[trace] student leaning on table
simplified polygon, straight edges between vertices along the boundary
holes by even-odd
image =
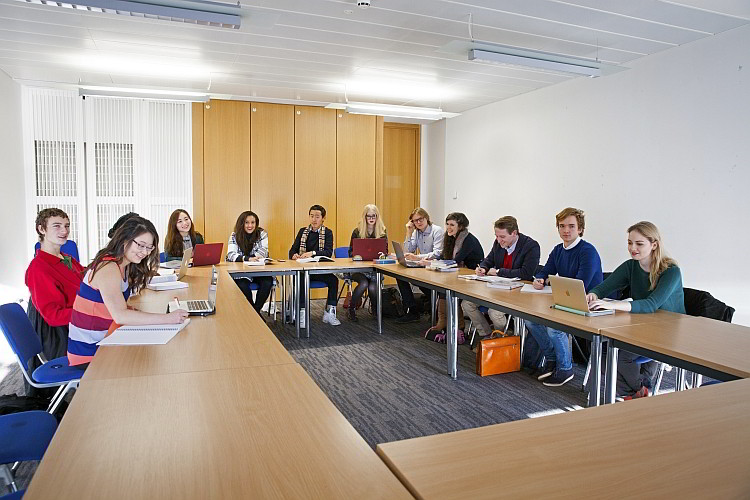
[[[388,241],[387,231],[380,215],[380,211],[375,204],[367,204],[363,210],[362,217],[353,231],[350,240],[348,254],[350,258],[353,256],[353,240],[360,238],[382,238]],[[373,307],[372,311],[377,311],[377,286],[374,272],[369,272],[363,273],[359,272],[352,274],[352,280],[358,283],[353,292],[347,314],[348,319],[356,322],[356,305],[360,300],[367,289]]]
[[[74,303],[69,326],[69,336],[67,353],[70,365],[78,365],[84,368],[92,360],[97,348],[97,343],[107,336],[109,328],[115,323],[121,325],[171,324],[184,322],[188,315],[187,311],[179,310],[169,313],[150,313],[138,311],[127,306],[126,302],[131,293],[140,291],[157,271],[159,264],[158,233],[152,223],[144,218],[135,216],[129,218],[117,229],[106,247],[99,251],[87,269]]]
[[[495,221],[494,226],[495,238],[492,249],[477,267],[475,272],[479,276],[496,276],[533,281],[535,271],[540,259],[540,246],[535,240],[519,232],[518,225],[516,218],[511,216],[504,216]],[[491,332],[490,325],[475,303],[468,301],[462,301],[462,309],[476,327],[478,336],[488,336]],[[489,308],[488,314],[494,329],[503,329],[506,322],[505,313]]]
[[[314,257],[322,255],[330,258],[333,254],[333,245],[334,237],[333,232],[324,225],[326,211],[324,207],[316,204],[310,207],[309,212],[310,225],[300,229],[294,242],[289,251],[289,258],[293,259]],[[336,315],[336,305],[338,298],[338,278],[333,274],[318,274],[314,279],[325,283],[328,289],[326,308],[323,314],[323,322],[336,326],[341,324]],[[301,328],[305,325],[305,309],[301,308],[299,318]],[[301,304],[305,301],[304,289],[300,289],[299,294]]]
[[[431,222],[428,212],[419,206],[413,210],[406,225],[406,236],[403,245],[406,259],[419,261],[440,258],[442,254],[444,233],[441,227]],[[405,323],[419,320],[419,313],[416,308],[416,304],[410,283],[402,280],[397,280],[398,287],[402,298],[403,305],[407,313],[396,322]],[[428,288],[419,287],[425,296],[430,296],[431,292]]]
[[[622,264],[605,280],[591,290],[586,299],[592,307],[639,313],[651,313],[660,309],[677,313],[685,314],[684,299],[681,272],[675,261],[666,255],[658,228],[651,222],[641,221],[628,228],[628,250],[632,258]],[[618,357],[617,394],[629,399],[648,396],[657,373],[658,363],[654,361],[638,364],[633,361],[640,356],[621,350]],[[606,297],[617,290],[629,289],[628,295],[633,301],[602,301],[598,297]]]
[[[196,232],[191,218],[187,211],[182,209],[176,209],[170,216],[167,228],[167,233],[165,239],[164,248],[167,261],[174,260],[181,260],[185,250],[192,248],[197,244],[204,244],[203,236],[198,232]]]
[[[583,211],[569,206],[556,215],[556,224],[562,243],[555,246],[542,270],[535,275],[534,288],[542,289],[550,275],[555,275],[582,280],[587,291],[602,282],[601,259],[595,247],[590,243],[582,239],[585,227],[585,216]],[[572,363],[572,354],[567,333],[532,322],[526,322],[527,327],[546,359],[546,365],[541,368],[542,373],[537,379],[544,381],[544,385],[554,387],[563,385],[573,378]]]
[[[255,261],[269,257],[269,245],[268,234],[260,225],[258,216],[252,211],[244,211],[238,217],[228,242],[226,260],[230,262]],[[273,278],[269,276],[256,276],[252,278],[241,278],[234,280],[252,306],[259,314],[268,297],[273,286]],[[251,283],[256,283],[259,287],[254,300],[251,288]]]

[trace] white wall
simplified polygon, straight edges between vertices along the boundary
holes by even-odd
[[[430,214],[432,220],[439,224],[445,215],[444,204],[445,182],[445,150],[446,120],[440,120],[438,123],[421,126],[421,159],[420,182],[420,206]]]
[[[553,214],[570,205],[587,211],[585,238],[599,249],[605,270],[611,270],[627,258],[625,229],[632,223],[645,219],[658,224],[665,238],[666,248],[680,262],[685,286],[706,290],[736,308],[735,322],[750,325],[750,267],[746,264],[750,235],[746,219],[750,212],[750,34],[750,25],[636,61],[628,71],[596,79],[579,79],[472,110],[446,122],[444,211],[463,211],[469,216],[472,230],[488,251],[492,240],[492,222],[501,215],[512,214],[519,219],[520,229],[541,242],[543,259],[558,241]],[[437,147],[428,146],[431,164],[439,165]],[[439,124],[428,126],[428,138],[439,134]]]

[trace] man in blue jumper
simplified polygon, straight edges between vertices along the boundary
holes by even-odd
[[[603,281],[600,256],[593,245],[582,239],[585,226],[584,211],[568,207],[556,215],[556,224],[562,243],[554,247],[544,267],[535,276],[533,287],[542,290],[550,275],[555,275],[582,280],[587,292]],[[546,364],[537,380],[543,381],[544,385],[553,387],[562,386],[573,378],[572,363],[572,354],[567,333],[538,324],[526,322],[526,325],[545,357]]]

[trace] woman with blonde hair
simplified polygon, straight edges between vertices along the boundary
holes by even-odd
[[[677,313],[685,314],[684,299],[681,272],[675,260],[666,255],[659,230],[652,222],[641,221],[628,228],[628,250],[632,258],[622,264],[605,280],[591,290],[587,297],[590,307],[597,309],[611,309],[635,313],[651,313],[660,309]],[[639,356],[620,350],[618,365],[617,394],[628,394],[627,399],[649,396],[658,364],[653,361],[638,365],[633,361]],[[613,293],[628,289],[627,295],[632,301],[621,300],[609,301],[600,300],[600,297],[606,297]]]
[[[351,235],[348,253],[352,258],[353,250],[353,240],[360,238],[381,238],[387,240],[387,231],[382,219],[380,212],[376,205],[372,204],[368,204],[364,206],[362,215]],[[357,304],[361,299],[364,294],[365,290],[369,290],[369,296],[373,306],[373,310],[376,310],[377,304],[377,292],[375,275],[371,272],[365,273],[353,273],[352,280],[357,282],[357,286],[354,289],[347,313],[348,320],[357,321],[355,309]]]

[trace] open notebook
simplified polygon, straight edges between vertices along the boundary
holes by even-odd
[[[154,325],[132,325],[120,326],[110,335],[101,340],[97,345],[101,346],[114,345],[162,345],[167,343],[190,323],[189,318],[180,324]]]

